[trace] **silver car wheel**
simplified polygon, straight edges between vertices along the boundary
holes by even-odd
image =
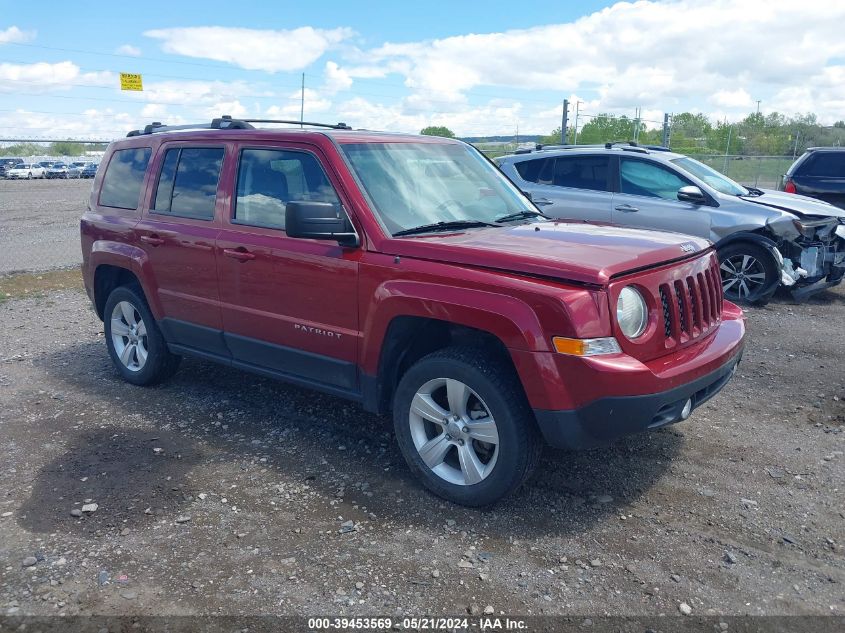
[[[124,366],[131,371],[136,372],[141,371],[146,363],[148,355],[148,343],[146,326],[140,314],[134,306],[127,301],[121,301],[114,306],[111,317],[111,338],[117,357]]]
[[[724,260],[720,267],[724,294],[742,299],[749,299],[762,289],[766,279],[766,272],[763,263],[751,255],[745,254],[738,254]]]
[[[470,387],[457,379],[437,378],[426,382],[417,392],[412,401],[409,413],[409,422],[412,440],[422,460],[430,470],[447,482],[458,485],[472,485],[481,482],[493,472],[499,454],[499,438],[496,424],[487,405]]]

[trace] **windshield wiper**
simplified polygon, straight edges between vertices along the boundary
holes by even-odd
[[[493,223],[477,220],[457,220],[453,221],[442,221],[435,223],[423,225],[406,229],[393,233],[394,237],[423,233],[428,232],[445,231],[455,229],[489,227],[495,227],[499,225]]]
[[[538,211],[526,210],[515,212],[495,219],[495,222],[500,223],[506,223],[506,222],[534,217],[541,217],[546,219],[550,219],[550,217]]]
[[[747,196],[757,197],[763,195],[764,193],[763,191],[754,187],[745,187],[749,194],[740,194],[740,197]]]

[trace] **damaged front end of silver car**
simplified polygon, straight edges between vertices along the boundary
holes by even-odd
[[[781,284],[790,288],[793,299],[800,301],[819,291],[835,286],[840,283],[845,275],[845,218],[803,216],[799,218],[782,218],[768,224],[769,230],[776,240],[778,250],[782,256],[781,273]]]

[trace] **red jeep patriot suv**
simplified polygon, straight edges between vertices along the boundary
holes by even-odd
[[[85,285],[99,317],[104,320],[107,349],[124,380],[146,386],[171,376],[183,354],[208,359],[357,401],[369,412],[392,413],[399,446],[412,472],[434,493],[463,505],[484,506],[515,490],[535,467],[543,440],[557,447],[593,447],[619,436],[680,421],[727,384],[743,353],[744,323],[740,309],[723,299],[716,256],[707,241],[670,233],[548,220],[478,151],[463,142],[443,138],[356,131],[343,124],[257,130],[250,122],[223,117],[205,125],[171,127],[153,124],[109,145],[80,226]]]

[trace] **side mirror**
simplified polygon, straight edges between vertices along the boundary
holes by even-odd
[[[690,185],[691,186],[685,186],[680,188],[677,193],[677,198],[679,201],[688,202],[697,205],[705,204],[707,200],[705,196],[699,187]]]
[[[292,201],[287,203],[285,214],[285,231],[289,237],[326,240],[333,240],[344,246],[354,247],[359,245],[359,240],[345,214],[337,205],[325,202],[307,201]]]

